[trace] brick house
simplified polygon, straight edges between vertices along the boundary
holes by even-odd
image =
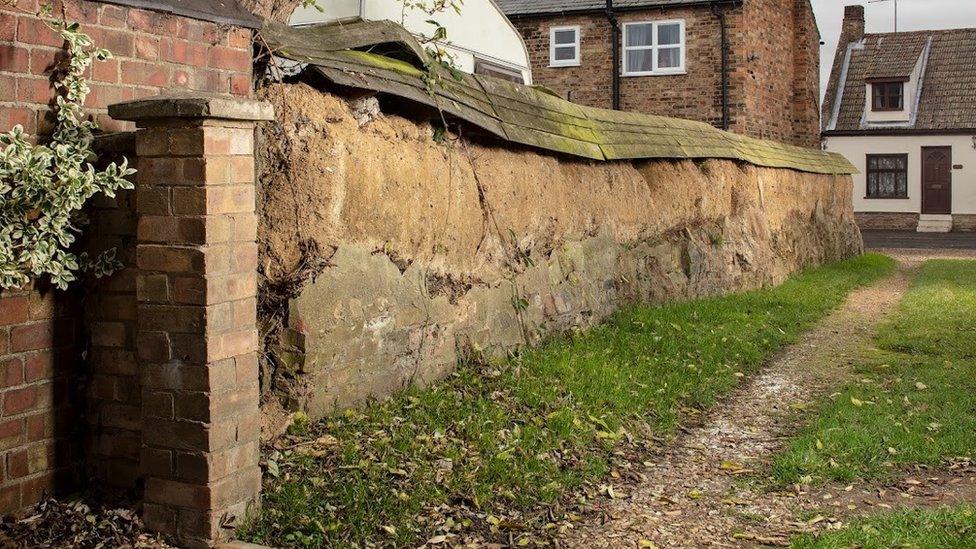
[[[743,134],[818,148],[820,141],[819,84],[820,37],[810,0],[616,0],[497,0],[522,35],[529,50],[535,84],[546,86],[575,102],[598,107],[613,108],[699,120]]]
[[[853,201],[858,222],[864,229],[893,229],[935,232],[976,230],[976,94],[972,91],[976,80],[976,28],[865,34],[864,6],[847,6],[823,111],[825,146],[846,156],[861,172],[853,177],[855,185]]]
[[[237,514],[259,492],[256,333],[255,325],[256,260],[252,114],[268,117],[252,96],[252,33],[262,22],[233,1],[223,0],[63,0],[64,14],[115,57],[94,64],[85,112],[96,118],[104,132],[126,132],[95,143],[104,157],[124,154],[137,169],[137,190],[119,192],[115,198],[96,196],[86,208],[92,222],[86,229],[84,246],[95,252],[115,247],[125,268],[110,277],[76,284],[70,291],[57,291],[42,281],[17,290],[0,290],[0,514],[14,511],[88,483],[142,497],[145,523],[190,547],[202,546],[229,533],[221,518]],[[21,125],[35,138],[52,130],[52,70],[63,49],[63,40],[37,15],[39,0],[19,0],[13,4],[0,3],[0,133]],[[139,108],[119,109],[110,117],[109,106],[175,91],[216,96],[214,105],[189,105],[185,113],[143,113]],[[238,335],[236,340],[224,344],[220,376],[209,345]],[[182,367],[179,385],[160,377],[166,368]],[[235,398],[239,407],[218,407],[217,382],[223,398]],[[212,327],[221,313],[223,332]],[[214,276],[213,264],[224,269]]]

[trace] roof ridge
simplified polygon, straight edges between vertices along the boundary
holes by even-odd
[[[497,0],[497,4],[508,17],[521,17],[540,16],[567,13],[586,13],[606,10],[606,0]],[[677,7],[700,4],[728,3],[735,0],[615,0],[615,9],[624,10]]]
[[[962,28],[936,29],[928,29],[908,31],[873,33],[866,33],[864,37],[887,37],[896,36],[919,35],[946,34],[968,32],[976,32],[976,27],[966,27]]]

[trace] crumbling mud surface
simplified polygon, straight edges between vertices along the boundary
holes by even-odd
[[[801,268],[859,254],[863,245],[851,211],[851,178],[764,168],[724,160],[613,162],[580,161],[450,136],[438,144],[430,124],[352,107],[345,99],[300,84],[269,87],[262,94],[275,105],[279,120],[260,127],[259,150],[261,263],[267,280],[263,287],[270,371],[278,388],[287,388],[286,408],[305,407],[313,417],[389,393],[414,382],[427,382],[449,372],[463,352],[499,354],[556,332],[589,326],[628,302],[660,302],[720,294],[776,284]]]

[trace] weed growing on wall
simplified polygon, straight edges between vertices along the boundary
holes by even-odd
[[[50,7],[40,13],[64,39],[67,46],[67,55],[57,69],[54,87],[57,96],[53,109],[56,120],[54,133],[47,144],[32,144],[20,125],[0,137],[0,281],[0,288],[20,287],[37,277],[48,276],[55,286],[64,290],[83,270],[98,277],[108,275],[119,267],[114,248],[94,257],[72,252],[71,248],[85,221],[81,210],[89,199],[100,192],[112,198],[118,189],[131,189],[132,185],[126,178],[135,172],[124,159],[121,164],[112,163],[102,170],[95,170],[92,146],[97,125],[83,116],[82,106],[90,90],[86,74],[94,61],[102,61],[112,56],[109,51],[95,46],[91,37],[80,31],[78,23],[49,19]]]
[[[324,12],[326,10],[315,0],[302,0],[301,5],[303,7],[308,8],[310,7],[315,9],[320,12]]]
[[[460,81],[464,76],[456,66],[453,56],[438,44],[448,43],[448,33],[446,28],[435,19],[429,19],[425,22],[435,27],[430,36],[422,39],[428,58],[424,60],[425,72],[422,78],[430,95],[434,95],[436,87],[442,84],[441,69],[445,70],[456,80]],[[403,8],[401,14],[401,26],[405,24],[407,10],[419,10],[431,17],[438,13],[450,10],[460,15],[463,0],[402,0]]]

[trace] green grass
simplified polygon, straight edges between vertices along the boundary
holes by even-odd
[[[909,548],[926,549],[968,549],[976,547],[976,507],[966,506],[928,510],[914,510],[884,514],[859,521],[841,530],[814,535],[803,536],[793,541],[791,548],[796,549],[842,549],[852,548],[875,549]]]
[[[434,533],[489,526],[518,533],[522,520],[537,528],[540,511],[583,484],[598,480],[609,471],[613,449],[671,432],[686,415],[705,408],[738,384],[741,377],[755,371],[774,351],[793,340],[842,301],[851,290],[889,273],[894,262],[883,256],[869,255],[801,273],[777,288],[660,307],[627,308],[604,325],[577,336],[558,338],[499,365],[462,365],[451,377],[427,389],[413,389],[388,401],[320,422],[290,442],[303,445],[272,454],[264,492],[263,514],[241,528],[244,539],[280,546],[344,546],[369,542],[410,546]],[[461,504],[481,514],[453,512]]]
[[[931,356],[949,359],[976,359],[976,260],[936,260],[925,263],[904,300],[895,319],[880,330],[877,340],[880,346],[891,351],[914,355]]]
[[[889,476],[908,464],[938,465],[948,458],[974,455],[976,451],[976,261],[940,261],[924,263],[893,319],[880,328],[877,340],[880,350],[857,368],[853,380],[838,394],[824,403],[809,425],[798,434],[787,451],[776,459],[773,469],[776,481],[785,484],[801,481],[851,480]]]

